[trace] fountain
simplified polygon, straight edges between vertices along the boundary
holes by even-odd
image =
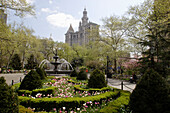
[[[50,62],[47,60],[46,59],[44,60],[40,63],[40,67],[43,67],[45,63],[50,64],[48,65],[52,64],[54,66],[50,66],[54,68],[50,70],[48,69],[45,70],[48,75],[64,74],[70,74],[73,70],[73,68],[71,64],[64,59],[59,59],[59,56],[57,54],[57,47],[56,49],[55,56],[52,58],[56,61],[52,62]]]

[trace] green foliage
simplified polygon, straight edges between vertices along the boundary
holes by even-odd
[[[83,70],[82,70],[78,73],[77,78],[77,80],[87,80],[87,73]]]
[[[109,103],[108,106],[107,106],[100,110],[101,113],[120,113],[120,108],[123,106],[127,106],[129,102],[129,100],[130,92],[126,92],[122,91],[120,93],[120,97],[119,97],[115,100],[114,101]]]
[[[10,66],[15,70],[21,70],[22,67],[21,60],[18,54],[14,54],[13,58],[11,59]]]
[[[96,69],[91,73],[90,78],[88,81],[88,87],[91,88],[102,88],[107,86],[105,78],[105,75],[98,69]]]
[[[82,66],[84,62],[83,58],[74,58],[73,60],[72,58],[71,64],[73,67]]]
[[[41,80],[45,79],[45,75],[46,76],[42,68],[36,68],[36,71],[39,75],[41,79]]]
[[[33,54],[32,55],[31,53],[30,58],[28,58],[28,61],[26,62],[28,62],[26,66],[26,69],[35,69],[37,66],[38,65],[36,60]]]
[[[168,113],[170,105],[170,99],[169,92],[170,88],[169,86],[163,78],[156,72],[152,69],[148,69],[141,79],[132,93],[130,97],[130,103],[129,101],[130,109],[135,113]]]
[[[58,109],[63,107],[64,104],[64,107],[69,108],[81,107],[83,103],[85,103],[91,101],[94,103],[97,101],[99,102],[103,102],[101,101],[107,99],[112,98],[116,98],[119,94],[119,92],[117,91],[114,92],[110,91],[99,95],[98,95],[90,97],[79,97],[71,98],[73,97],[67,98],[40,98],[36,99],[25,97],[19,96],[19,98],[20,104],[26,107],[30,107],[33,108],[40,110],[40,111],[44,109],[44,110],[48,112],[49,111],[53,109],[54,108]]]
[[[34,97],[35,97],[36,94],[41,93],[43,95],[47,96],[48,94],[52,94],[54,96],[55,91],[56,87],[48,87],[50,88],[40,89],[35,89],[31,91],[27,90],[18,90],[18,95],[21,96],[30,96],[30,95]]]
[[[0,112],[3,113],[18,113],[18,97],[16,93],[5,83],[7,81],[3,78],[5,77],[0,77]]]
[[[34,112],[30,109],[23,107],[25,106],[19,105],[19,113],[32,113]]]
[[[42,86],[42,82],[37,72],[33,70],[32,70],[24,77],[23,81],[22,81],[19,89],[21,90],[22,89],[26,90],[30,90],[30,91],[34,89],[41,88]]]
[[[76,69],[74,69],[70,76],[71,77],[77,77],[78,74],[77,73]]]
[[[106,92],[104,91],[108,91],[112,89],[109,87],[105,87],[98,89],[100,88],[91,88],[87,89],[81,88],[81,85],[74,85],[74,89],[77,91],[82,91],[80,92],[87,91],[88,91],[92,93],[92,92],[96,92],[97,90],[97,92],[101,91],[99,92],[103,91]]]

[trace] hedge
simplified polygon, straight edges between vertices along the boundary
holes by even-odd
[[[122,105],[127,106],[129,103],[130,92],[126,91],[121,91],[120,93],[120,97],[119,97],[115,100],[114,101],[109,103],[108,106],[107,106],[100,110],[101,113],[119,113],[120,109],[122,106]]]
[[[36,89],[31,91],[27,90],[18,90],[18,94],[19,96],[23,96],[24,93],[24,96],[29,96],[30,95],[36,97],[34,96],[38,93],[42,93],[40,94],[47,96],[49,94],[50,94],[54,95],[55,89],[58,87],[48,87],[50,88],[42,89]]]
[[[110,91],[99,95],[87,97],[78,97],[70,98],[72,97],[66,98],[37,98],[37,99],[21,96],[19,96],[19,101],[21,106],[22,105],[26,107],[36,108],[35,109],[35,111],[40,111],[44,110],[48,112],[54,108],[58,109],[57,110],[63,107],[66,107],[66,111],[69,108],[81,107],[84,103],[91,101],[94,102],[92,103],[98,102],[102,103],[102,100],[105,100],[110,98],[114,98],[114,99],[118,97],[119,95],[120,97],[120,93],[117,91],[114,92]]]
[[[75,92],[76,91],[82,91],[80,92],[85,91],[87,91],[91,93],[94,92],[99,91],[100,92],[104,91],[105,93],[105,91],[114,90],[109,87],[104,87],[100,89],[95,88],[91,88],[87,89],[81,88],[81,85],[74,85]]]
[[[19,113],[32,113],[34,112],[30,109],[26,108],[23,106],[19,105]]]

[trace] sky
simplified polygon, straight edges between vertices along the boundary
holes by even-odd
[[[116,15],[120,16],[124,14],[128,9],[131,6],[137,5],[143,2],[145,0],[26,0],[31,4],[35,6],[35,8],[36,16],[27,15],[26,17],[22,18],[17,17],[12,14],[10,14],[9,13],[7,22],[10,24],[14,23],[14,21],[19,24],[22,23],[27,27],[34,30],[34,35],[39,36],[43,38],[49,38],[51,35],[51,38],[55,41],[61,42],[65,42],[65,35],[71,23],[74,30],[74,31],[78,31],[79,20],[80,22],[83,15],[83,11],[85,7],[86,8],[89,21],[96,23],[102,26],[102,18],[109,17],[112,15]]]

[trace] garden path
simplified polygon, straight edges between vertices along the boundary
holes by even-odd
[[[6,80],[6,82],[9,86],[10,84],[11,86],[12,80],[14,80],[14,84],[20,82],[20,76],[22,80],[25,76],[24,73],[10,73],[8,74],[0,74],[0,78],[1,77],[3,76]]]
[[[20,76],[22,80],[25,76],[24,73],[11,73],[13,74],[9,73],[11,74],[0,74],[0,78],[2,76],[4,76],[6,80],[6,82],[9,86],[10,84],[11,86],[12,80],[14,80],[14,84],[20,82]],[[112,79],[113,78],[108,78],[108,85],[109,85],[116,88],[121,89],[121,84],[122,80]],[[126,90],[132,92],[133,90],[136,86],[136,84],[124,81],[123,82],[124,86],[123,84],[123,90]],[[66,76],[62,74],[63,75],[59,75],[56,77]],[[91,74],[88,74],[88,79],[90,75]]]
[[[116,88],[121,89],[121,84],[122,80],[115,79],[109,78],[108,79],[108,85]],[[126,81],[123,81],[123,90],[126,90],[132,92],[133,90],[136,86],[136,84],[135,83],[131,83]]]

